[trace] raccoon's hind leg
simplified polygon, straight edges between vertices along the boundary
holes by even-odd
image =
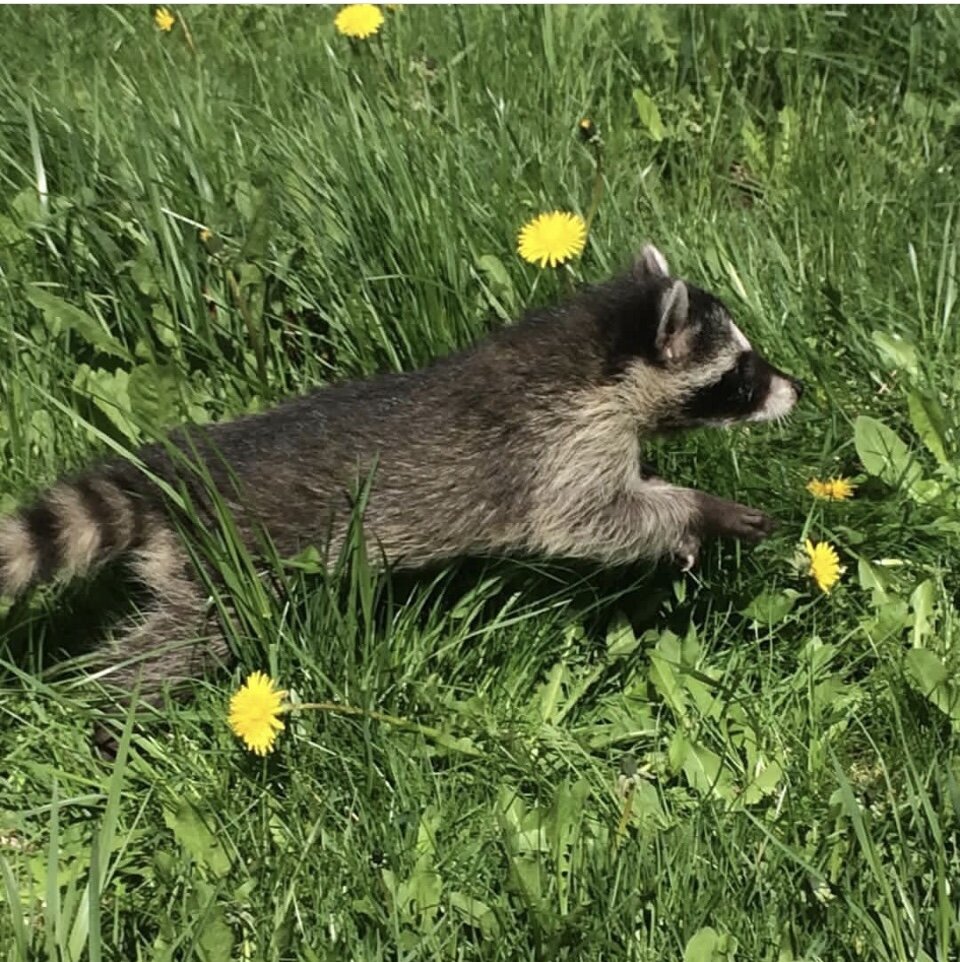
[[[144,618],[110,643],[100,660],[100,667],[94,675],[105,687],[115,692],[120,705],[128,705],[135,692],[144,703],[155,706],[160,704],[165,688],[181,698],[189,688],[186,684],[229,660],[229,647],[214,618],[209,618],[205,593],[193,572],[190,560],[181,542],[170,528],[159,525],[132,556],[131,567],[151,593],[151,602]],[[104,754],[115,754],[115,737],[101,724],[95,730],[95,740]]]

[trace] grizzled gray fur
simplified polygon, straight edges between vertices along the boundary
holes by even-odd
[[[611,564],[672,556],[692,566],[704,538],[723,535],[756,543],[771,531],[771,520],[758,510],[641,473],[641,439],[680,428],[783,418],[799,399],[801,384],[769,365],[750,345],[718,298],[670,275],[661,252],[648,245],[629,274],[584,291],[560,307],[534,312],[469,349],[446,357],[424,369],[325,387],[266,412],[221,424],[181,429],[172,436],[177,449],[197,454],[249,546],[255,550],[261,526],[283,556],[312,544],[336,551],[346,536],[356,491],[371,480],[363,523],[371,553],[391,566],[418,566],[461,555],[522,553],[592,559]],[[228,654],[225,641],[206,623],[206,601],[162,490],[130,461],[116,459],[54,486],[32,506],[0,522],[0,591],[8,597],[50,577],[79,575],[113,559],[126,559],[155,599],[147,618],[109,648],[102,677],[128,691],[138,683],[149,697],[163,684],[193,677]],[[184,485],[201,514],[212,511],[208,492],[164,445],[148,445],[138,455],[149,471],[175,486]]]

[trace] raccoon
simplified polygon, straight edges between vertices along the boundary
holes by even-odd
[[[207,595],[191,558],[171,490],[186,491],[201,524],[216,524],[215,499],[227,504],[240,537],[255,552],[264,530],[281,556],[324,542],[334,554],[347,538],[357,492],[367,483],[362,524],[374,557],[389,567],[418,567],[462,555],[523,554],[588,559],[609,565],[674,557],[686,570],[695,563],[703,539],[724,536],[757,543],[770,533],[774,522],[762,511],[697,490],[676,486],[642,469],[641,441],[666,431],[783,419],[801,397],[801,383],[768,363],[751,345],[718,297],[672,276],[661,252],[648,244],[625,274],[582,291],[556,308],[535,311],[472,347],[419,370],[327,386],[262,413],[219,424],[178,428],[166,444],[151,444],[137,452],[141,465],[115,458],[54,486],[30,507],[0,522],[0,594],[13,597],[37,582],[78,575],[123,558],[154,599],[144,619],[104,651],[102,678],[125,693],[136,689],[155,704],[164,685],[178,685],[229,659],[227,642],[217,629],[207,638]],[[201,463],[207,482],[184,466]]]

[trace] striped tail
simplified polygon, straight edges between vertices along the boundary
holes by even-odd
[[[82,575],[142,544],[155,513],[149,498],[143,499],[133,492],[125,471],[107,469],[69,481],[60,482],[47,491],[31,506],[0,520],[0,596],[13,598],[34,584]]]

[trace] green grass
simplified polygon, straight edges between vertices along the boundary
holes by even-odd
[[[5,616],[0,685],[0,955],[4,959],[323,959],[950,960],[959,957],[960,683],[958,405],[960,382],[957,294],[960,17],[950,8],[399,8],[373,41],[353,45],[333,32],[331,9],[183,7],[169,36],[158,33],[146,8],[0,10],[0,498],[7,509],[62,472],[173,423],[224,418],[331,379],[415,366],[564,291],[569,279],[522,264],[513,249],[519,225],[539,210],[588,208],[594,156],[575,136],[581,116],[593,117],[602,135],[605,194],[575,280],[602,279],[652,238],[680,273],[723,295],[754,342],[811,388],[787,426],[686,436],[656,451],[663,474],[768,508],[782,521],[777,537],[755,551],[711,546],[696,576],[538,564],[466,563],[426,576],[376,581],[356,556],[333,578],[289,568],[270,593],[228,558],[239,667],[131,732],[116,768],[93,759],[87,745],[91,703],[73,680],[44,670],[51,652],[94,632],[104,598],[125,599],[113,580],[37,593]],[[266,762],[247,755],[225,727],[225,699],[247,671],[265,668],[304,701],[341,700],[368,715],[298,714]],[[847,569],[839,588],[824,597],[796,570],[794,555],[804,536],[835,542]],[[843,473],[862,482],[852,503],[815,505],[803,489],[808,478]],[[616,780],[632,755],[643,773],[626,813]],[[413,719],[416,731],[373,719],[369,711]]]

